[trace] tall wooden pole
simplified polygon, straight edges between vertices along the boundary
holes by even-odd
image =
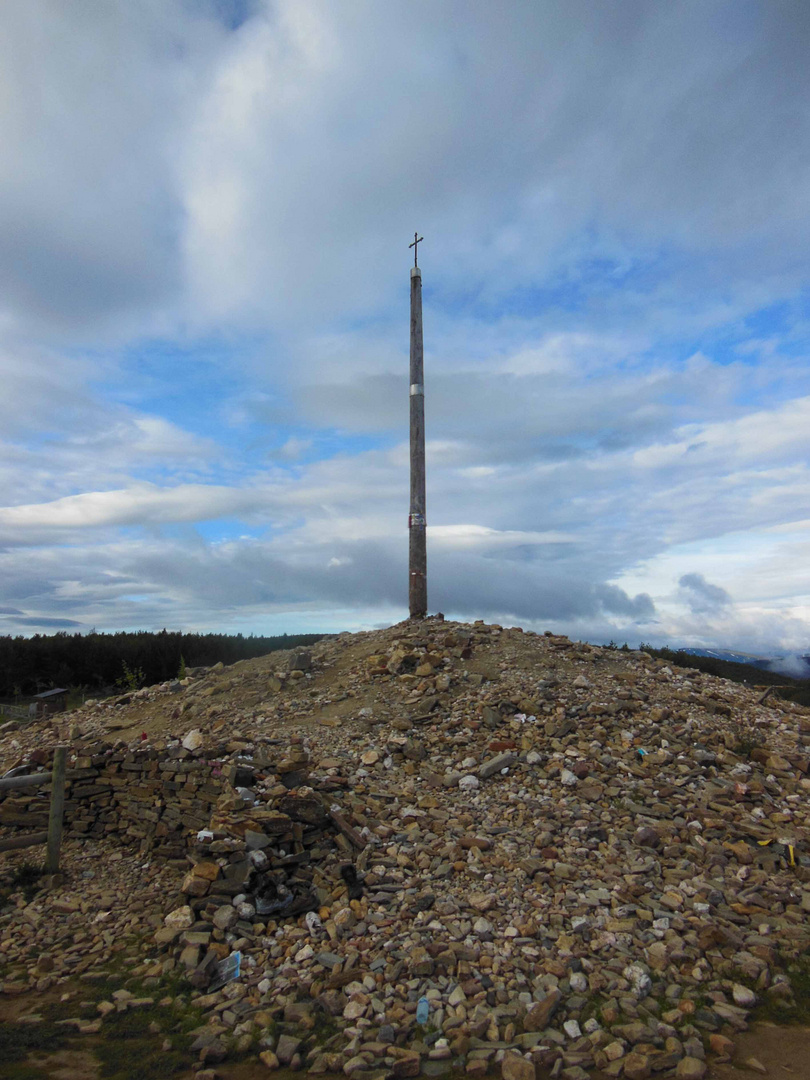
[[[410,502],[409,525],[409,610],[411,619],[424,619],[427,614],[426,537],[424,386],[421,274],[417,261],[418,244],[421,240],[415,232],[414,249],[414,266],[411,270],[410,345]]]

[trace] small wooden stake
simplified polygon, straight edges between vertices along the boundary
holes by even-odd
[[[60,746],[55,748],[52,774],[53,778],[52,783],[50,810],[47,839],[46,872],[52,874],[58,872],[61,843],[65,795],[65,780],[67,747]]]

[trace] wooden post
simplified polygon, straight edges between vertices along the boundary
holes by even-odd
[[[427,616],[426,536],[425,457],[424,378],[421,282],[421,272],[416,262],[417,245],[421,238],[414,236],[415,265],[411,270],[410,348],[410,503],[409,526],[409,612],[411,618],[421,619]]]
[[[41,832],[42,833],[29,834],[19,837],[8,838],[0,840],[0,852],[22,849],[32,846],[38,846],[47,842],[47,833]]]
[[[50,810],[47,839],[46,872],[53,874],[58,872],[61,843],[65,795],[65,781],[67,746],[57,746],[54,753]]]

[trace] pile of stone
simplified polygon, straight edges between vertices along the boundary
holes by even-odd
[[[204,989],[217,980],[220,963],[234,952],[250,951],[267,934],[276,930],[280,921],[307,914],[306,927],[320,929],[320,918],[313,915],[328,899],[337,880],[342,882],[352,897],[362,893],[354,865],[346,855],[365,846],[365,841],[334,807],[328,808],[323,798],[307,786],[288,791],[291,775],[299,775],[308,766],[308,757],[296,746],[281,764],[283,781],[269,791],[252,789],[254,779],[245,768],[237,771],[236,780],[243,784],[232,794],[220,797],[209,829],[201,830],[189,855],[191,866],[180,887],[186,902],[169,913],[154,939],[159,946],[179,946],[177,961],[188,972],[191,985]]]
[[[752,689],[669,665],[646,654],[595,648],[554,636],[431,620],[325,642],[313,650],[309,669],[269,687],[273,666],[209,673],[193,687],[196,733],[179,731],[164,745],[113,751],[124,756],[154,753],[158,774],[171,749],[200,740],[180,762],[200,762],[219,787],[203,813],[186,820],[182,877],[163,897],[161,924],[151,938],[141,974],[184,971],[209,1019],[199,1047],[203,1062],[215,1062],[229,1039],[258,1040],[265,1064],[305,1065],[311,1072],[433,1074],[460,1063],[473,1076],[498,1064],[508,1080],[529,1080],[538,1063],[571,1080],[581,1080],[593,1068],[632,1080],[673,1072],[686,1080],[704,1075],[707,1054],[727,1058],[755,1003],[774,996],[791,1005],[785,964],[810,947],[810,822],[808,812],[810,724],[805,710]],[[201,695],[226,683],[211,714],[196,711]],[[153,788],[151,806],[167,797]]]

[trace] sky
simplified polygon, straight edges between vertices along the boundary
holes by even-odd
[[[371,629],[407,617],[409,243],[419,230],[424,302],[429,610],[465,620],[478,618],[595,641],[729,647],[762,654],[810,651],[810,8],[804,0],[508,0],[86,0],[29,0],[0,9],[0,582],[0,634],[129,629],[271,633]]]

